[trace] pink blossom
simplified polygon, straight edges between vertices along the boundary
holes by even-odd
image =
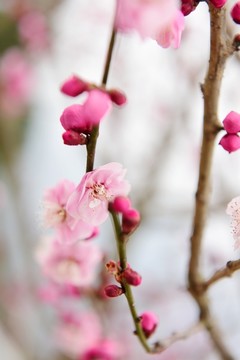
[[[98,247],[91,242],[79,242],[72,245],[67,245],[61,244],[58,240],[50,238],[45,238],[36,251],[36,259],[42,267],[44,274],[54,281],[60,284],[69,284],[74,286],[85,287],[91,285],[95,278],[97,270],[97,267],[102,259],[102,254]]]
[[[55,228],[57,232],[57,236],[60,241],[65,243],[70,244],[80,239],[90,238],[96,229],[92,226],[80,220],[77,220],[70,215],[66,209],[66,205],[68,200],[70,196],[75,190],[75,185],[71,182],[67,180],[63,180],[56,185],[56,186],[45,191],[43,199],[43,207],[44,211],[43,216],[43,220],[46,227],[51,227]]]
[[[223,122],[224,128],[227,132],[231,134],[235,134],[238,132],[240,132],[240,114],[234,111],[232,111],[224,118]]]
[[[157,318],[155,314],[151,312],[144,312],[140,317],[140,324],[147,338],[148,337],[155,331],[155,330],[157,326],[158,322]]]
[[[225,134],[221,139],[219,143],[224,149],[230,153],[235,151],[239,149],[240,149],[240,137],[236,134]]]
[[[231,10],[231,16],[234,22],[238,24],[240,24],[240,1],[239,1],[235,3]]]
[[[112,340],[106,339],[105,339],[100,342],[91,348],[88,349],[79,360],[92,360],[96,359],[103,360],[116,360],[120,358],[124,355],[124,352],[122,346],[117,342]]]
[[[64,353],[73,357],[78,357],[85,353],[88,349],[93,347],[100,342],[101,334],[101,329],[98,317],[93,313],[86,312],[77,314],[78,313],[68,313],[63,313],[61,317],[61,322],[56,329],[55,334],[55,338],[57,343],[59,347]]]
[[[166,47],[172,46],[175,48],[179,47],[181,36],[184,26],[184,16],[178,8],[178,0],[130,0],[117,0],[117,13],[115,21],[115,26],[119,31],[128,32],[134,29],[139,33],[142,38],[150,37],[156,40],[161,46]]]
[[[13,118],[20,117],[25,110],[29,102],[31,93],[33,76],[32,74],[32,70],[29,64],[21,51],[16,48],[9,48],[0,59],[0,107],[1,111],[5,116]]]
[[[117,212],[124,213],[128,210],[129,210],[131,206],[131,202],[129,198],[127,197],[121,196],[117,196],[119,197],[116,197],[111,205],[113,210]]]
[[[239,249],[240,247],[240,195],[239,197],[233,198],[229,203],[227,206],[226,212],[231,218],[231,224],[233,237],[235,241],[235,249]]]
[[[81,290],[76,286],[69,284],[58,284],[54,282],[49,282],[39,288],[37,294],[40,299],[44,302],[49,303],[56,306],[58,305],[60,300],[66,298],[66,297],[71,298],[77,298],[79,299],[81,294]]]
[[[61,116],[60,120],[62,125],[65,130],[72,130],[78,133],[82,133],[86,134],[90,133],[94,126],[98,125],[104,116],[106,116],[111,107],[111,101],[108,95],[102,91],[95,89],[88,93],[87,99],[83,105],[74,104],[66,108]]]
[[[138,211],[134,209],[130,208],[123,213],[122,222],[122,229],[123,233],[128,234],[132,233],[138,226],[140,222],[140,215]]]
[[[34,10],[35,11],[30,11],[23,14],[23,15],[19,20],[18,25],[18,29],[20,36],[30,50],[34,51],[39,50],[43,50],[47,48],[49,42],[47,25],[46,20],[43,14],[38,11]]]
[[[108,214],[108,202],[113,200],[116,196],[123,196],[127,195],[130,189],[130,185],[124,178],[126,172],[119,163],[112,162],[103,166],[101,166],[90,172],[86,173],[77,188],[69,198],[66,209],[75,218],[84,221],[91,225],[97,226],[104,222],[107,218]]]

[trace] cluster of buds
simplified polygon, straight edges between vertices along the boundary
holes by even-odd
[[[131,202],[129,198],[124,196],[117,196],[112,203],[110,203],[109,207],[110,211],[113,211],[118,213],[122,215],[122,224],[121,222],[122,233],[125,235],[129,235],[133,233],[136,229],[138,226],[140,222],[140,215],[138,211],[136,209],[132,208]]]
[[[225,118],[223,121],[223,126],[227,133],[221,139],[219,143],[224,149],[230,153],[240,149],[240,138],[238,134],[240,131],[240,116],[237,112],[231,111]]]
[[[107,297],[117,297],[123,294],[124,292],[124,283],[126,283],[129,285],[133,286],[137,286],[141,284],[142,280],[142,278],[140,274],[139,274],[128,265],[127,266],[124,270],[121,268],[120,264],[112,260],[110,260],[106,265],[107,272],[114,276],[116,281],[121,284],[121,287],[113,284],[106,286],[104,290]]]
[[[60,119],[62,125],[65,130],[62,136],[63,140],[66,145],[83,145],[87,143],[88,137],[95,126],[98,126],[103,117],[107,115],[111,108],[113,103],[119,106],[126,104],[126,96],[121,91],[114,89],[107,90],[103,87],[86,81],[74,75],[73,75],[62,84],[61,88],[61,92],[68,96],[75,97],[87,91],[88,95],[86,100],[82,105],[78,104],[74,104],[66,108],[63,112]]]

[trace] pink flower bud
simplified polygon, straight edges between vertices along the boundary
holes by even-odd
[[[129,198],[127,197],[121,196],[117,196],[114,200],[112,205],[112,209],[117,212],[121,213],[125,213],[126,212],[130,209],[131,205],[131,202]]]
[[[181,11],[185,17],[186,16],[189,15],[194,9],[195,11],[196,6],[198,5],[198,1],[194,0],[182,0],[181,3]]]
[[[232,18],[235,23],[240,24],[240,1],[238,1],[233,7],[231,11],[231,13],[230,13]]]
[[[143,330],[146,337],[148,338],[155,330],[157,326],[158,322],[157,318],[155,314],[151,312],[144,312],[140,317],[140,324]]]
[[[240,139],[238,135],[236,134],[225,134],[227,135],[223,136],[219,143],[224,149],[230,153],[235,151],[239,149],[240,149]]]
[[[210,1],[213,5],[214,7],[219,8],[223,7],[225,4],[227,0],[210,0]]]
[[[88,91],[89,87],[89,83],[86,82],[78,77],[74,75],[72,76],[64,82],[60,89],[62,93],[63,93],[70,96],[75,97],[86,91]]]
[[[86,135],[85,135],[81,133],[80,134],[72,130],[66,130],[62,135],[62,139],[63,137],[64,144],[69,145],[82,145],[86,144],[86,139],[87,141]]]
[[[141,284],[142,280],[142,279],[141,275],[137,273],[137,272],[130,268],[126,268],[123,272],[122,271],[121,278],[124,278],[126,282],[130,285],[137,286]]]
[[[117,297],[123,294],[123,292],[122,288],[117,286],[118,285],[109,285],[105,287],[104,290],[106,296],[109,297],[114,298],[112,297]]]
[[[136,229],[140,222],[140,215],[138,211],[134,209],[128,209],[123,213],[122,224],[122,229],[123,233],[128,234],[132,232]]]
[[[110,96],[112,103],[113,101],[116,105],[121,106],[125,104],[127,100],[127,99],[124,93],[118,90],[114,89],[108,91],[108,95]]]
[[[224,128],[227,132],[231,134],[235,134],[240,131],[240,114],[236,113],[238,112],[231,111],[225,118],[223,121]]]

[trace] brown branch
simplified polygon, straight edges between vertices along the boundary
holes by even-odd
[[[236,260],[234,261],[228,261],[225,267],[216,271],[210,278],[202,283],[202,284],[203,291],[205,291],[213,284],[219,280],[225,277],[231,277],[234,272],[238,270],[240,270],[240,260]]]
[[[199,177],[196,195],[194,219],[193,220],[193,227],[191,239],[191,250],[188,276],[189,290],[199,306],[200,314],[200,319],[206,327],[213,342],[222,359],[227,360],[233,359],[224,345],[221,336],[218,331],[211,316],[209,309],[209,302],[206,293],[202,291],[202,279],[200,271],[200,260],[202,243],[208,210],[210,197],[211,173],[213,154],[216,137],[219,131],[218,114],[218,104],[222,79],[227,58],[233,53],[233,45],[226,39],[225,8],[217,9],[209,3],[211,31],[209,68],[204,83],[201,88],[203,93],[204,101],[204,119],[203,134],[199,172]]]

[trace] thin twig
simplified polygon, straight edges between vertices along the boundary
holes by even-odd
[[[98,125],[93,128],[93,129],[88,139],[88,142],[86,147],[87,149],[87,155],[86,172],[92,171],[94,167],[95,154],[98,136],[99,136],[99,125]],[[110,68],[113,52],[116,36],[116,32],[113,25],[113,27],[107,53],[105,65],[101,83],[101,86],[105,87],[107,83]]]
[[[240,270],[240,260],[237,260],[233,261],[228,261],[225,267],[222,268],[218,270],[207,280],[202,283],[202,286],[205,292],[212,284],[225,277],[231,277],[234,272],[238,270]]]
[[[190,292],[198,304],[200,311],[200,319],[204,324],[209,333],[212,340],[222,359],[227,360],[233,359],[224,345],[221,337],[212,319],[209,309],[209,302],[206,293],[202,291],[202,279],[200,271],[200,261],[202,241],[204,232],[209,204],[213,153],[214,152],[215,140],[220,128],[217,115],[220,90],[225,66],[227,59],[233,51],[232,44],[226,39],[225,8],[217,9],[209,3],[210,15],[211,33],[209,66],[205,81],[201,88],[203,93],[204,101],[204,115],[203,138],[202,143],[198,185],[196,194],[195,211],[193,222],[193,228],[191,240],[191,251],[188,278]]]

